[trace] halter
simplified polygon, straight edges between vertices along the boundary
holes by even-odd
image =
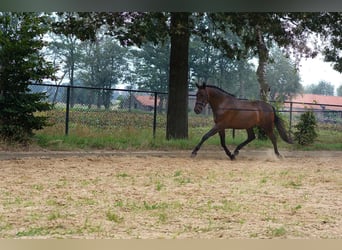
[[[208,96],[207,90],[205,89],[204,88],[205,94],[205,101],[201,102],[200,102],[196,100],[195,106],[196,105],[197,105],[201,107],[202,108],[204,108],[208,102],[209,97]]]
[[[206,103],[202,102],[196,102],[195,105],[201,106],[203,109],[206,105]]]

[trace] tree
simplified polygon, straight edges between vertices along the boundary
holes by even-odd
[[[188,137],[188,59],[190,32],[192,27],[192,23],[190,18],[191,13],[180,12],[164,13],[160,12],[142,13],[138,13],[134,12],[130,13],[104,13],[100,14],[101,20],[105,20],[106,24],[109,25],[109,32],[121,41],[121,45],[135,45],[140,46],[148,41],[158,44],[159,42],[163,43],[170,38],[170,54],[168,92],[168,103],[167,116],[166,139],[182,139]]]
[[[131,72],[135,80],[134,84],[137,84],[139,89],[162,92],[168,92],[169,66],[170,59],[169,54],[170,48],[170,44],[169,42],[162,44],[163,43],[154,44],[149,42],[141,46],[140,50],[134,49],[130,50],[134,68]]]
[[[337,89],[337,96],[342,96],[342,85],[340,85]]]
[[[266,77],[268,82],[273,85],[270,94],[272,100],[284,101],[289,98],[293,95],[302,91],[303,87],[300,82],[300,77],[297,70],[294,62],[289,58],[285,56],[279,48],[276,46],[270,50],[271,62],[267,66],[267,72],[268,72]]]
[[[203,43],[199,38],[195,37],[190,40],[190,60],[189,64],[191,75],[191,80],[202,84],[203,81],[220,87],[227,90],[229,92],[243,98],[250,98],[254,99],[258,98],[258,89],[256,76],[254,66],[246,59],[242,58],[239,60],[226,57],[221,51],[206,43]]]
[[[332,62],[334,69],[342,74],[342,52],[341,54],[342,46],[342,39],[341,35],[342,31],[342,12],[316,12],[312,13],[291,13],[292,17],[297,17],[300,21],[302,27],[315,33],[320,39],[315,41],[317,43],[323,47],[322,52],[325,57],[325,61]],[[318,43],[319,40],[323,41],[324,42]]]
[[[269,49],[275,44],[282,48],[287,53],[295,53],[296,56],[300,57],[304,55],[310,57],[316,56],[317,52],[306,45],[311,38],[311,35],[314,31],[309,28],[309,23],[303,22],[305,15],[304,13],[223,13],[211,13],[210,17],[218,29],[225,31],[229,30],[238,35],[241,41],[241,45],[235,48],[237,57],[244,57],[253,55],[258,57],[257,76],[260,88],[260,98],[266,101],[269,92],[272,88],[271,84],[267,80],[267,65],[270,61]],[[319,21],[319,13],[313,14]]]
[[[190,29],[190,25],[189,21],[190,13],[184,13],[178,12],[176,13],[171,13],[171,18],[170,35],[171,39],[170,60],[169,90],[168,95],[167,123],[166,132],[166,139],[184,139],[188,138],[188,72],[189,74],[188,65],[188,61]]]
[[[95,103],[99,109],[102,104],[107,109],[109,108],[112,95],[112,91],[108,89],[115,87],[115,86],[123,77],[123,72],[128,72],[128,64],[125,58],[126,50],[117,44],[118,43],[106,36],[103,36],[94,42],[89,41],[83,43],[81,51],[80,66],[81,69],[77,75],[82,84],[86,86],[95,87],[104,89],[90,92],[88,90],[89,105]]]
[[[79,68],[81,52],[80,49],[81,41],[76,33],[75,29],[80,29],[73,24],[71,24],[72,26],[68,28],[75,31],[73,33],[66,30],[60,27],[53,27],[49,35],[53,40],[49,44],[49,48],[50,52],[54,53],[54,57],[58,58],[60,63],[63,74],[67,75],[69,81],[69,85],[73,87],[76,81],[75,77]],[[66,12],[60,15],[51,15],[54,20],[53,24],[61,22],[66,22],[70,19],[74,19],[74,13],[70,12]],[[74,88],[71,88],[70,97],[70,104],[72,108],[76,101],[77,94],[79,94],[78,90]],[[84,29],[80,30],[83,34]]]
[[[55,52],[55,57],[59,58],[60,63],[62,67],[63,74],[66,74],[68,77],[70,86],[75,86],[75,77],[77,69],[77,64],[80,59],[80,54],[79,50],[80,42],[78,38],[73,34],[65,35],[62,34],[58,36],[52,36],[53,40],[49,45],[50,52]],[[70,100],[70,104],[72,108],[75,103],[75,89],[71,87]]]
[[[308,86],[305,90],[306,93],[316,94],[320,95],[333,96],[334,94],[334,86],[330,83],[326,81],[321,81],[317,84],[312,84]]]
[[[189,64],[191,75],[191,81],[194,80],[200,84],[203,82],[213,82],[214,80],[213,78],[216,70],[215,65],[218,59],[217,51],[214,47],[209,44],[203,43],[198,37],[194,37],[190,40],[189,55],[190,57]],[[228,71],[228,67],[224,70]]]
[[[47,97],[45,93],[30,93],[29,85],[32,83],[40,83],[45,79],[54,79],[54,69],[51,63],[46,62],[42,55],[41,51],[45,44],[43,41],[43,36],[47,31],[49,20],[45,15],[30,13],[0,13],[0,136],[5,139],[10,141],[27,142],[33,134],[33,130],[42,128],[47,125],[47,117],[36,115],[36,111],[45,111],[51,108],[49,104],[43,100]]]
[[[130,82],[132,87],[133,84],[137,85],[139,89],[167,93],[168,91],[169,70],[170,56],[169,52],[170,50],[170,42],[154,44],[149,42],[143,45],[142,45],[140,49],[135,48],[130,50],[130,58],[133,62],[133,68],[128,75],[130,76],[126,80]],[[164,105],[167,100],[167,96],[159,94],[158,96],[159,100],[158,108],[158,112],[162,112]]]
[[[289,53],[293,51],[296,55],[314,57],[317,53],[317,49],[311,49],[307,44],[315,31],[324,35],[328,33],[333,38],[334,42],[330,43],[329,51],[332,59],[339,60],[341,27],[340,22],[341,15],[337,14],[327,15],[323,13],[191,13],[173,13],[155,12],[151,13],[127,12],[119,13],[78,13],[79,19],[69,19],[66,23],[69,28],[64,29],[65,32],[78,32],[82,38],[93,38],[95,33],[93,30],[104,24],[108,26],[108,32],[120,40],[121,44],[128,46],[133,45],[141,46],[145,42],[150,41],[154,43],[163,42],[170,38],[171,40],[168,116],[166,138],[187,138],[187,96],[188,84],[187,78],[188,60],[188,53],[185,49],[189,44],[190,35],[196,35],[203,41],[219,49],[229,58],[245,58],[253,54],[259,56],[259,64],[258,77],[261,93],[268,93],[269,87],[266,78],[265,66],[268,62],[268,45],[273,43],[277,44]],[[232,32],[239,37],[241,41],[234,42],[227,36],[227,32]],[[204,18],[208,18],[212,25],[205,25]],[[336,26],[328,23],[332,21],[336,21]],[[59,24],[58,26],[63,28],[64,24]],[[323,23],[324,28],[320,28]],[[324,29],[329,29],[327,33]]]

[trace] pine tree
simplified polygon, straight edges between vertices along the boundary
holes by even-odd
[[[41,53],[41,49],[44,47],[43,36],[47,31],[48,27],[48,17],[35,13],[0,13],[0,138],[8,141],[27,142],[33,134],[33,130],[42,128],[47,125],[47,117],[35,115],[36,112],[49,110],[51,106],[43,100],[47,97],[45,93],[32,93],[28,86],[33,83],[40,83],[45,79],[54,79],[54,70],[50,63],[46,62]]]

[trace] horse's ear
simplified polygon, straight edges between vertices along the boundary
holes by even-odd
[[[206,88],[206,84],[207,83],[203,82],[202,87],[203,89]]]

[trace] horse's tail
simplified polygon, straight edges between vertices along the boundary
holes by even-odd
[[[290,144],[293,144],[293,140],[288,135],[286,130],[282,119],[278,116],[277,115],[274,107],[272,107],[274,112],[274,121],[277,129],[281,138],[286,142]]]

